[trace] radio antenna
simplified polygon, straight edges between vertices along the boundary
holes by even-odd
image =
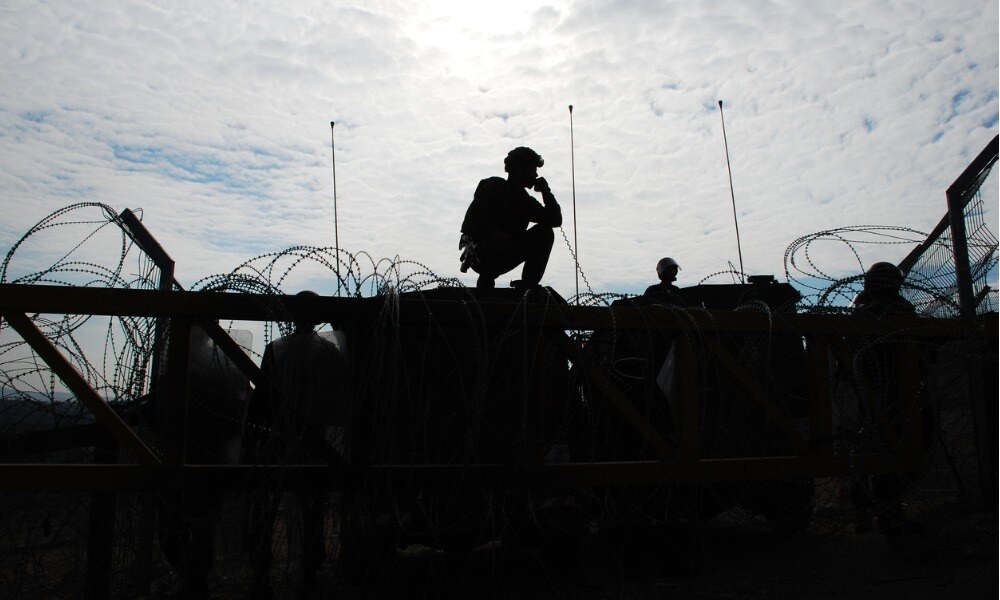
[[[339,226],[337,210],[336,162],[335,157],[335,138],[334,133],[335,121],[330,121],[331,135],[332,168],[333,182],[334,206],[335,236],[336,267],[337,283],[337,297],[341,296],[340,256],[339,255]]]
[[[741,283],[745,283],[744,275],[745,277],[740,239],[737,213],[736,209],[729,153],[724,120],[723,107],[723,100],[718,101],[722,123],[724,139],[731,196],[738,251],[740,267]]]
[[[574,251],[573,253],[575,266],[576,288],[576,304],[579,305],[579,252],[577,233],[576,202],[575,187],[575,143],[573,133],[573,106],[569,105],[570,130],[571,136],[571,173],[572,193],[573,215],[574,243]]]

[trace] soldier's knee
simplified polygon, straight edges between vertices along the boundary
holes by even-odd
[[[537,239],[549,246],[551,246],[554,242],[554,230],[548,227],[543,227],[539,226],[536,230]]]

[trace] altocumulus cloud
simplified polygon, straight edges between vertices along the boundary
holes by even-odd
[[[684,265],[681,283],[688,284],[737,260],[718,102],[724,100],[744,257],[749,272],[782,274],[782,253],[789,242],[809,232],[855,224],[896,224],[927,231],[944,213],[944,190],[997,131],[998,9],[995,3],[933,2],[636,2],[595,1],[512,2],[483,13],[471,3],[409,2],[157,3],[107,0],[67,3],[5,2],[0,21],[0,189],[5,215],[0,244],[7,248],[37,219],[71,202],[90,201],[144,209],[144,220],[177,260],[182,282],[226,270],[255,255],[298,244],[333,245],[333,206],[329,121],[335,121],[341,245],[349,250],[418,260],[442,275],[457,276],[457,231],[478,179],[502,173],[502,158],[512,146],[531,145],[547,159],[542,174],[551,182],[568,218],[573,207],[568,105],[574,105],[575,177],[581,265],[595,290],[637,291],[650,282],[657,258],[671,254]],[[559,235],[546,281],[567,293],[574,285],[572,256]],[[831,254],[827,270],[854,269],[849,260]],[[996,201],[986,216],[996,232]]]

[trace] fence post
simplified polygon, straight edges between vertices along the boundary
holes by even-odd
[[[954,257],[960,316],[968,318],[975,315],[974,298],[969,260],[967,232],[964,215],[964,210],[966,203],[961,190],[953,186],[946,192],[952,240],[952,248]]]
[[[968,363],[968,386],[971,412],[975,431],[975,446],[979,487],[982,501],[987,506],[995,509],[997,501],[998,469],[997,442],[997,359],[994,346],[990,348],[988,338],[974,341],[969,344],[970,356]]]
[[[960,316],[972,320],[976,315],[976,307],[968,248],[968,233],[966,228],[965,209],[972,194],[976,192],[982,176],[997,160],[1000,136],[996,136],[946,191],[952,238]],[[970,405],[975,429],[975,442],[980,489],[983,500],[994,506],[997,492],[996,420],[988,421],[988,417],[996,412],[988,409],[997,401],[995,395],[987,396],[987,385],[984,379],[987,370],[979,349],[986,349],[985,343],[980,347],[973,346],[969,370]]]
[[[830,350],[828,341],[818,333],[807,337],[807,353],[809,380],[809,442],[820,457],[832,457],[834,448],[833,439],[833,418],[831,388]]]
[[[157,402],[162,412],[164,439],[164,462],[173,465],[182,465],[186,464],[188,426],[188,372],[191,319],[186,317],[175,317],[171,319],[165,372],[157,388]]]
[[[111,582],[113,574],[113,554],[115,535],[115,519],[117,503],[117,492],[93,492],[91,496],[87,546],[86,598],[93,600],[103,600],[111,597]],[[117,464],[119,454],[117,441],[104,430],[99,430],[94,449],[94,464]]]
[[[137,593],[141,596],[147,596],[151,593],[153,540],[155,533],[155,497],[150,494],[143,494],[140,498],[140,517],[137,565]],[[160,271],[158,285],[159,291],[172,291],[176,284],[174,277],[175,263],[133,212],[127,208],[118,215],[136,242],[154,262]],[[160,376],[161,364],[169,319],[162,317],[156,317],[155,322],[149,385],[150,392],[155,398],[157,380]]]
[[[695,353],[694,341],[687,335],[682,335],[675,342],[677,383],[679,395],[679,414],[675,413],[674,417],[679,424],[679,454],[684,461],[696,461],[700,459],[700,451],[701,439],[700,432],[701,424],[699,398],[699,372],[698,359]]]
[[[978,190],[986,173],[990,170],[997,160],[1000,147],[1000,136],[995,136],[946,191],[948,214],[952,236],[952,244],[956,273],[956,283],[958,290],[960,314],[964,317],[975,317],[975,304],[968,248],[968,236],[966,226],[965,209],[970,199]]]
[[[986,506],[997,507],[998,497],[998,368],[997,346],[987,338],[982,344],[986,351],[980,362],[981,367],[979,379],[983,409],[984,435],[978,450],[985,462],[980,478],[980,485]],[[995,332],[998,326],[996,312],[984,317],[984,325]]]

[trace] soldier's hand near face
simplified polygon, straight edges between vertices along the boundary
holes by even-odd
[[[547,182],[544,177],[538,177],[535,181],[533,185],[533,189],[538,192],[544,193],[547,192],[552,193]]]

